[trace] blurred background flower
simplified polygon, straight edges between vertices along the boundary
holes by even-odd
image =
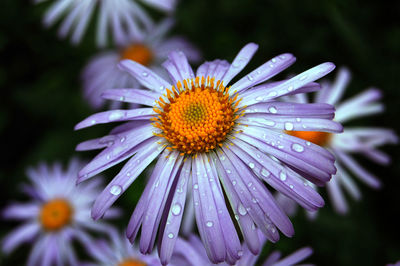
[[[4,209],[2,215],[2,219],[20,221],[24,223],[6,235],[2,241],[2,251],[8,254],[25,242],[30,242],[32,246],[30,254],[26,261],[26,265],[77,265],[79,261],[76,254],[76,241],[80,243],[85,249],[90,250],[94,242],[92,238],[87,231],[92,231],[108,234],[112,226],[108,225],[103,222],[96,223],[90,217],[90,209],[96,195],[100,190],[101,178],[77,187],[74,180],[82,164],[75,160],[71,160],[67,170],[63,170],[60,162],[50,166],[43,163],[36,169],[30,168],[27,173],[31,184],[23,185],[23,190],[30,198],[29,203],[12,203]],[[111,209],[105,216],[108,218],[118,216],[119,210]]]
[[[201,50],[206,60],[224,58],[231,62],[237,51],[249,41],[259,43],[261,50],[244,71],[253,69],[276,54],[290,52],[298,56],[298,61],[291,69],[295,74],[323,61],[333,61],[337,66],[346,65],[352,72],[352,80],[342,99],[356,95],[369,86],[379,87],[382,92],[385,113],[352,121],[352,126],[373,126],[394,129],[398,134],[400,126],[397,122],[400,92],[398,78],[400,71],[400,30],[398,26],[398,13],[400,2],[386,3],[371,0],[295,1],[241,1],[185,0],[178,3],[175,13],[176,26],[170,34],[184,36]],[[97,50],[95,43],[97,20],[95,16],[90,20],[83,41],[77,46],[71,46],[70,42],[56,37],[61,22],[65,16],[48,29],[43,28],[42,20],[45,13],[54,1],[33,5],[23,1],[3,0],[0,12],[0,58],[0,86],[2,90],[0,109],[0,128],[3,141],[3,155],[0,164],[1,210],[12,198],[21,202],[29,200],[18,193],[19,184],[25,180],[24,169],[29,165],[36,165],[40,160],[51,161],[58,157],[65,164],[74,152],[75,144],[93,137],[107,134],[111,127],[98,127],[77,133],[72,131],[75,123],[94,113],[82,97],[80,71]],[[388,167],[383,167],[357,155],[355,159],[382,180],[382,188],[378,192],[365,186],[359,187],[363,197],[362,202],[348,201],[350,211],[345,217],[335,214],[330,203],[321,210],[315,223],[310,223],[302,212],[292,219],[296,232],[294,238],[281,240],[273,248],[287,254],[306,244],[312,246],[315,251],[311,261],[318,265],[381,265],[399,260],[400,234],[396,217],[400,216],[398,189],[400,185],[400,166],[397,162],[400,157],[400,151],[395,145],[388,145],[381,149],[393,158],[393,163]],[[138,200],[145,183],[145,178],[139,178],[135,187],[126,191],[119,201],[120,208],[130,210]],[[30,249],[20,248],[9,256],[0,253],[0,265],[24,265]],[[143,7],[158,24],[166,14],[143,5]],[[13,223],[3,222],[0,233],[2,238],[16,227]],[[122,229],[129,219],[129,211],[114,223]],[[115,176],[119,169],[115,167],[103,174],[109,177]],[[272,249],[267,245],[263,250],[260,260],[266,257]],[[81,155],[91,159],[96,153],[89,152]],[[109,35],[105,43],[114,43],[113,37]]]

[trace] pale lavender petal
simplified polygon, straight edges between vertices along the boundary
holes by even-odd
[[[130,60],[123,60],[117,65],[120,69],[127,72],[138,80],[145,87],[157,92],[164,92],[166,88],[170,88],[172,85],[160,77],[151,70],[134,61]]]
[[[198,157],[193,159],[192,167],[193,189],[193,194],[195,206],[196,220],[200,235],[206,249],[209,259],[214,263],[219,263],[225,261],[226,255],[226,248],[223,233],[217,211],[217,207],[209,183],[206,170],[203,165],[202,158]]]
[[[340,100],[345,90],[345,89],[349,83],[351,76],[349,70],[346,68],[340,68],[334,82],[330,87],[331,88],[324,90],[328,93],[327,98],[323,99],[323,101],[323,102],[328,103],[334,105]],[[321,102],[322,98],[318,101]]]
[[[202,73],[198,70],[199,75],[200,73],[204,75],[200,75],[202,76],[196,75],[199,77],[203,77],[207,78],[208,77],[212,78],[214,77],[216,81],[221,80],[222,78],[225,74],[230,66],[230,64],[225,60],[220,60],[218,59],[207,63],[209,64],[205,73]]]
[[[251,59],[258,48],[258,45],[254,43],[249,43],[242,48],[235,58],[232,63],[222,80],[224,86],[227,86],[232,79],[246,66]]]
[[[327,184],[327,190],[331,200],[333,202],[333,206],[336,211],[340,214],[344,214],[348,212],[348,206],[344,196],[341,189],[340,188],[338,180],[339,178],[338,176],[334,175],[331,180]]]
[[[142,89],[129,89],[119,88],[117,89],[110,89],[105,91],[100,95],[105,99],[133,103],[150,106],[154,107],[153,106],[155,105],[155,101],[158,100],[161,95],[160,93],[156,93],[151,91],[149,91]]]
[[[163,231],[162,238],[159,250],[159,255],[161,263],[165,265],[170,261],[175,245],[179,231],[182,219],[183,214],[185,209],[186,195],[190,174],[191,160],[190,158],[183,163],[183,167],[176,185],[174,195],[171,203],[170,212],[168,213],[167,222]]]
[[[156,183],[152,188],[148,196],[142,224],[142,229],[140,241],[140,250],[143,254],[147,254],[151,252],[154,244],[162,214],[172,185],[177,174],[180,169],[183,158],[178,151],[172,151],[169,155],[161,172],[157,174],[158,176]]]
[[[136,179],[139,175],[163,150],[160,144],[152,139],[144,145],[139,149],[137,151],[136,155],[131,158],[125,165],[119,173],[106,187],[103,191],[97,198],[92,208],[92,218],[96,220],[102,217],[107,209],[119,198],[122,194]]]
[[[152,108],[136,108],[138,109],[122,110],[113,110],[97,113],[88,117],[76,125],[74,129],[77,130],[95,125],[113,122],[117,122],[129,120],[148,120],[156,115]]]
[[[270,87],[270,85],[261,85],[257,86],[250,90],[248,90],[241,94],[242,100],[239,105],[239,107],[254,104],[260,102],[267,102],[275,98],[280,97],[286,95],[290,93],[300,93],[299,89],[308,84],[326,75],[334,69],[334,64],[329,62],[318,65],[288,80],[273,87]]]
[[[180,80],[182,82],[183,80],[190,79],[194,78],[194,73],[189,63],[187,58],[183,52],[181,51],[173,51],[168,54],[168,58],[167,62],[169,61],[170,63],[166,69],[169,73],[172,79],[176,80]],[[169,71],[174,68],[177,69],[173,72],[169,72]],[[177,71],[178,75],[179,73],[179,76],[175,76]]]
[[[5,237],[2,242],[2,248],[5,253],[9,253],[13,251],[16,247],[23,243],[28,241],[35,237],[38,233],[40,229],[40,225],[37,223],[27,223],[20,226]]]
[[[367,171],[356,162],[352,157],[338,149],[333,149],[339,161],[343,163],[346,167],[354,173],[356,177],[357,177],[362,181],[368,185],[376,189],[381,187],[381,183],[378,178],[373,175]]]
[[[153,136],[153,132],[154,128],[151,124],[147,124],[147,125],[140,127],[135,128],[135,130],[132,130],[118,134],[114,142],[104,150],[97,155],[92,161],[79,171],[77,183],[81,182],[122,161],[133,155],[141,146],[139,146],[150,139],[150,142],[157,141]]]
[[[275,266],[281,266],[294,265],[302,261],[308,257],[313,253],[313,250],[309,247],[305,247],[296,251],[290,255],[273,264]]]
[[[6,219],[19,220],[23,220],[27,219],[32,218],[38,215],[40,210],[40,207],[38,203],[26,203],[28,204],[13,203],[5,209],[2,213],[2,218]]]
[[[290,66],[295,62],[296,58],[291,54],[282,54],[273,58],[254,70],[238,81],[232,85],[233,90],[240,92],[247,89],[256,84],[261,83],[271,78]]]

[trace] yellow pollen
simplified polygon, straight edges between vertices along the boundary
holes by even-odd
[[[286,131],[287,134],[297,137],[321,146],[324,146],[328,144],[331,138],[331,133],[314,131]]]
[[[244,114],[238,112],[238,105],[241,100],[237,100],[237,96],[231,98],[228,93],[229,89],[223,86],[221,81],[215,82],[215,78],[206,78],[202,77],[201,80],[197,77],[196,79],[183,80],[183,85],[179,81],[176,86],[166,90],[166,94],[157,101],[158,106],[153,109],[158,115],[153,118],[153,125],[161,130],[161,133],[155,133],[155,135],[165,138],[170,144],[166,149],[173,150],[178,150],[182,156],[186,154],[194,155],[200,152],[207,152],[220,146],[235,124],[235,120]]]
[[[132,258],[128,259],[127,259],[117,265],[120,266],[146,266],[146,263],[145,263],[141,261],[136,259],[130,259]]]
[[[72,217],[73,211],[72,207],[70,205],[66,200],[62,199],[54,199],[49,201],[43,205],[39,215],[39,219],[44,229],[51,231],[59,230],[66,225],[70,223]]]
[[[143,65],[148,66],[152,62],[153,58],[153,54],[151,50],[146,46],[142,44],[134,44],[130,46],[129,46],[122,51],[121,54],[121,60],[125,59],[129,59],[137,62]]]

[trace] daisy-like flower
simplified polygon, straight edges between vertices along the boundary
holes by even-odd
[[[317,90],[320,86],[314,82],[334,69],[333,63],[323,63],[288,80],[270,83],[263,83],[292,64],[296,60],[292,54],[285,54],[275,57],[230,86],[230,81],[245,67],[257,49],[258,45],[250,43],[242,49],[231,64],[224,60],[216,60],[202,64],[195,75],[184,53],[176,51],[169,53],[169,58],[163,65],[171,77],[172,82],[167,82],[149,69],[131,60],[123,60],[118,66],[132,75],[149,90],[131,89],[110,89],[103,94],[103,98],[141,104],[150,107],[125,110],[115,110],[94,114],[76,125],[76,130],[97,124],[121,121],[127,122],[112,130],[108,136],[78,144],[77,150],[105,149],[80,171],[77,182],[81,182],[126,159],[130,158],[120,172],[108,185],[97,199],[92,209],[92,217],[98,220],[153,160],[159,158],[128,225],[127,235],[133,242],[141,226],[140,252],[151,253],[159,227],[160,243],[159,254],[163,265],[169,261],[178,235],[185,203],[188,184],[191,184],[197,226],[209,257],[214,264],[227,260],[233,262],[240,259],[243,250],[226,202],[228,201],[248,248],[257,255],[260,249],[257,227],[274,243],[279,239],[278,229],[287,236],[292,236],[294,232],[291,222],[280,208],[263,182],[295,200],[308,210],[316,210],[325,203],[316,191],[297,177],[298,173],[317,185],[323,185],[336,172],[333,155],[317,145],[285,134],[284,130],[303,130],[338,132],[342,130],[341,124],[331,121],[334,115],[334,108],[327,104],[305,104],[278,102],[275,98],[285,95]]]
[[[59,31],[59,36],[64,38],[70,33],[72,43],[76,44],[80,42],[96,10],[98,9],[97,34],[96,32],[97,40],[96,41],[98,46],[105,46],[107,42],[109,28],[111,30],[115,44],[120,44],[130,39],[131,35],[139,31],[143,28],[150,29],[153,22],[140,5],[134,0],[88,0],[84,1],[76,0],[54,0],[44,17],[43,23],[48,27],[54,24],[65,16],[61,24]],[[161,10],[171,12],[175,7],[176,0],[141,0]],[[47,0],[35,0],[36,3],[44,2]]]
[[[90,252],[93,257],[97,262],[94,264],[85,264],[85,266],[99,266],[101,265],[108,266],[161,266],[160,260],[157,255],[149,254],[151,255],[143,255],[136,247],[132,246],[128,239],[123,235],[118,233],[114,230],[110,230],[111,238],[111,244],[107,241],[103,240],[99,240],[90,246]]]
[[[199,238],[194,235],[190,235],[188,241],[178,238],[176,247],[172,259],[173,264],[178,265],[192,266],[203,265],[213,265],[208,258],[205,250]],[[281,258],[281,253],[277,251],[272,252],[265,260],[262,265],[265,266],[279,266],[296,265],[306,259],[312,254],[313,250],[307,246],[294,252],[285,258]],[[255,266],[259,256],[252,253],[244,243],[243,245],[243,252],[242,257],[233,265],[238,266]],[[265,237],[261,234],[259,234],[261,243],[262,241],[263,245],[266,241]],[[220,263],[221,266],[230,264],[224,263]]]
[[[76,187],[75,182],[76,176],[81,165],[77,160],[72,160],[67,170],[63,171],[60,164],[56,164],[52,167],[42,164],[36,169],[29,169],[28,176],[33,185],[25,185],[24,190],[32,199],[30,203],[13,203],[4,210],[2,215],[4,219],[21,221],[25,222],[5,237],[2,243],[2,248],[5,253],[9,253],[24,242],[32,241],[32,249],[26,265],[77,265],[78,261],[71,242],[75,239],[87,247],[91,245],[91,238],[87,232],[88,229],[103,233],[108,231],[109,225],[102,223],[96,223],[90,217],[90,208],[100,187],[98,182],[92,182]],[[119,214],[114,208],[107,212],[108,217]]]
[[[311,142],[329,149],[337,158],[335,165],[338,171],[327,185],[328,193],[333,203],[335,210],[339,213],[346,213],[349,209],[343,193],[342,188],[346,190],[354,199],[360,199],[360,192],[352,178],[351,174],[358,178],[360,181],[375,189],[380,187],[381,183],[379,179],[369,172],[354,159],[352,155],[357,154],[363,155],[376,163],[386,165],[390,162],[390,157],[386,154],[378,149],[381,145],[397,143],[398,139],[396,135],[392,130],[388,129],[373,127],[356,127],[346,126],[346,123],[354,119],[383,112],[383,105],[377,102],[382,96],[380,91],[374,88],[370,88],[359,94],[347,100],[340,103],[339,102],[347,86],[350,79],[350,72],[345,68],[341,68],[334,83],[324,82],[322,85],[323,89],[316,94],[315,102],[333,104],[336,108],[335,120],[345,125],[344,133],[340,134],[331,134],[326,132],[312,131],[294,131],[286,132],[291,135]],[[289,97],[289,101],[297,100],[299,102],[307,104],[308,100],[305,94],[300,94],[295,96],[296,99]]]
[[[117,64],[122,60],[126,59],[130,59],[150,68],[159,75],[166,75],[165,71],[159,67],[163,61],[167,58],[168,52],[178,49],[181,50],[188,56],[189,60],[194,62],[200,60],[200,54],[197,49],[183,38],[177,37],[166,38],[165,35],[169,31],[173,24],[172,19],[167,19],[152,29],[146,34],[136,33],[134,39],[127,42],[119,49],[100,53],[90,60],[88,64],[85,68],[82,75],[83,81],[84,93],[85,97],[93,108],[98,108],[104,106],[105,100],[100,96],[106,89],[115,88],[140,88],[140,84],[128,74],[117,68]]]

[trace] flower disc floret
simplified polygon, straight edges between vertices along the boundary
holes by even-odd
[[[229,88],[224,87],[220,81],[217,81],[214,87],[214,78],[201,79],[198,77],[195,79],[184,80],[184,86],[179,81],[177,84],[177,90],[174,85],[171,90],[167,90],[167,94],[162,97],[157,101],[158,106],[153,109],[159,115],[152,119],[155,121],[154,126],[162,130],[162,133],[154,133],[158,136],[163,137],[171,144],[168,149],[175,149],[181,152],[181,155],[188,154],[194,154],[200,152],[207,152],[214,149],[218,146],[222,146],[223,141],[235,125],[235,120],[241,116],[237,107],[240,101],[236,97],[230,97],[228,92]]]
[[[58,199],[56,198],[44,204],[41,209],[39,218],[42,225],[44,229],[52,231],[58,230],[62,228],[66,225],[70,223],[73,214],[73,210],[70,204],[64,199]]]

